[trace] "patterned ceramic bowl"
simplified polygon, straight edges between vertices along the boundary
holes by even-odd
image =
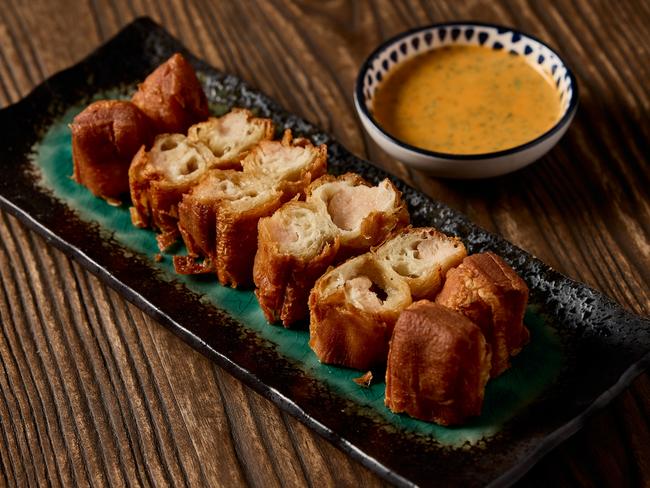
[[[381,44],[367,59],[362,66],[357,79],[354,96],[355,106],[365,129],[376,143],[393,157],[416,168],[441,177],[470,179],[498,176],[517,170],[540,158],[554,146],[566,131],[576,111],[578,100],[578,87],[571,71],[559,55],[538,39],[510,28],[475,22],[459,22],[433,25],[405,32]],[[449,45],[476,45],[498,50],[505,50],[525,58],[536,70],[545,73],[553,79],[560,100],[561,114],[555,125],[544,133],[530,141],[515,147],[496,152],[466,155],[437,152],[415,147],[398,139],[383,129],[372,115],[374,92],[397,66],[419,54]]]

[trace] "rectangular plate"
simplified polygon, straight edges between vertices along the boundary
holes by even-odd
[[[360,372],[320,364],[307,346],[307,330],[288,330],[266,324],[251,291],[230,290],[210,279],[175,275],[168,256],[160,264],[153,259],[157,251],[153,232],[131,227],[127,207],[111,207],[69,179],[72,168],[68,122],[91,100],[103,97],[127,97],[144,77],[174,52],[181,51],[192,61],[205,88],[213,113],[219,114],[234,106],[246,107],[318,143],[328,143],[330,171],[336,174],[352,170],[374,183],[391,176],[355,156],[311,124],[282,110],[276,103],[234,77],[219,72],[189,54],[181,44],[149,19],[139,19],[79,64],[48,79],[22,101],[0,111],[0,132],[9,143],[0,147],[0,204],[26,224],[215,362],[386,479],[401,486],[439,484],[450,486],[509,485],[525,473],[536,461],[579,428],[585,416],[605,405],[650,363],[650,321],[630,313],[596,291],[564,277],[524,251],[474,225],[458,213],[391,177],[408,203],[413,225],[430,225],[462,238],[471,253],[492,250],[505,258],[525,280],[532,291],[526,321],[532,333],[531,343],[514,359],[512,369],[488,385],[483,415],[466,426],[451,429],[393,414],[383,406],[384,383],[364,389],[351,382]]]

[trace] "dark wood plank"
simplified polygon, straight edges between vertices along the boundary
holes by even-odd
[[[19,99],[44,78],[78,60],[138,15],[149,15],[214,66],[236,74],[277,99],[285,107],[324,127],[355,153],[362,155],[543,259],[557,269],[600,290],[635,312],[650,312],[650,221],[649,188],[650,92],[647,88],[650,10],[646,3],[569,0],[548,3],[520,0],[509,2],[344,1],[310,2],[284,0],[233,2],[138,0],[35,2],[8,1],[0,18],[0,104],[4,106]],[[208,361],[8,216],[0,213],[0,322],[0,484],[12,486],[69,485],[314,486],[383,486],[379,478]],[[465,18],[509,24],[541,37],[559,50],[575,70],[581,87],[581,106],[572,128],[558,146],[540,162],[513,175],[482,182],[446,182],[409,169],[380,152],[361,129],[352,107],[351,93],[358,66],[375,45],[389,36],[416,25]],[[641,486],[650,484],[650,380],[646,372],[607,409],[591,419],[580,433],[548,456],[523,479],[524,484],[547,486],[553,484]]]

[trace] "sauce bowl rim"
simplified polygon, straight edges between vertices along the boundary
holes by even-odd
[[[475,160],[496,158],[513,154],[533,147],[549,138],[561,129],[566,123],[570,122],[577,108],[579,99],[579,88],[573,72],[563,57],[546,43],[535,36],[511,27],[490,23],[470,20],[466,21],[459,21],[435,23],[417,27],[402,32],[386,40],[377,46],[366,58],[360,68],[355,83],[354,96],[357,108],[379,131],[393,143],[404,149],[430,157],[457,160]],[[442,28],[447,26],[489,27],[524,36],[540,44],[552,52],[563,65],[569,78],[570,86],[573,91],[570,102],[564,113],[552,127],[528,142],[503,150],[485,153],[465,154],[448,153],[430,150],[415,146],[399,139],[384,129],[374,117],[368,108],[363,90],[365,76],[375,59],[392,45],[413,34],[431,29]]]

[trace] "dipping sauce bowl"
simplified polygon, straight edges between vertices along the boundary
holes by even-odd
[[[502,175],[519,169],[539,159],[553,147],[567,130],[575,114],[578,103],[578,88],[573,74],[561,57],[540,40],[511,28],[475,22],[457,22],[421,27],[398,35],[380,45],[364,62],[357,78],[354,95],[355,106],[365,130],[382,149],[399,161],[436,176],[463,179],[487,178]],[[427,110],[428,121],[408,120],[409,110],[394,111],[402,118],[393,123],[381,123],[379,115],[385,116],[383,108],[374,105],[399,98],[400,104],[423,104],[422,75],[432,72],[432,97],[439,96],[440,104],[433,97],[425,106],[415,105],[413,114]],[[469,65],[469,85],[477,88],[467,100],[462,99],[461,83],[453,81],[458,69],[468,69],[467,64],[453,62],[447,68],[444,63],[423,69],[413,64],[430,57],[433,64],[454,54],[466,53],[475,58],[483,51],[475,48],[485,48],[485,63],[478,62],[475,70]],[[523,105],[529,106],[528,122],[539,122],[540,130],[523,139],[510,120],[505,119]],[[485,103],[491,103],[495,117],[478,135],[484,145],[477,145],[467,127],[473,123]],[[540,92],[532,89],[528,95],[524,89],[533,85],[534,77],[547,80],[549,110],[555,115],[551,120],[539,104]],[[453,145],[414,143],[414,140],[423,141],[422,127],[453,141]],[[526,62],[533,75],[520,91],[519,79],[506,69],[506,65],[520,69]],[[399,85],[411,71],[420,77],[420,90],[409,92],[409,84]],[[455,120],[450,124],[449,105],[458,106],[454,117],[468,117],[464,125]],[[410,127],[415,135],[409,138],[394,127]],[[515,76],[505,84],[498,77]],[[498,98],[496,89],[492,97],[489,86],[499,87]],[[512,145],[502,140],[512,133]],[[450,69],[449,76],[440,76],[446,69]],[[512,103],[512,108],[504,111],[506,103]],[[512,98],[507,91],[509,86],[513,87]],[[400,93],[385,92],[397,88]],[[497,63],[503,59],[503,70]],[[499,69],[484,69],[487,65]],[[518,56],[513,64],[511,56]],[[525,96],[536,97],[526,101]],[[439,124],[421,126],[415,124]],[[491,145],[490,136],[496,144]]]

